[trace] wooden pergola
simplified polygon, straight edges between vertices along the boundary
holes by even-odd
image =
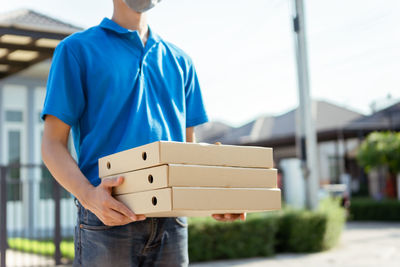
[[[81,29],[77,27],[33,11],[24,9],[0,15],[0,79],[4,78],[21,71],[35,64],[52,57],[55,48],[60,41],[69,35]]]

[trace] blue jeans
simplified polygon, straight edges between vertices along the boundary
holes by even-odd
[[[75,257],[73,266],[95,267],[144,266],[188,266],[188,242],[187,221],[187,217],[159,218],[147,218],[143,221],[133,222],[129,224],[121,226],[107,226],[102,223],[95,214],[84,208],[75,198],[75,203],[78,210],[77,224],[75,227]]]

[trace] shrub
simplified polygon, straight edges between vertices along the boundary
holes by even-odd
[[[339,199],[333,200],[328,199],[323,201],[317,211],[297,210],[288,209],[280,213],[279,228],[276,239],[277,239],[276,252],[313,252],[322,251],[331,248],[337,244],[345,221],[345,210],[339,206]]]
[[[332,200],[329,199],[322,202],[317,211],[295,210],[289,208],[285,208],[281,211],[277,212],[250,214],[245,222],[238,222],[223,223],[214,221],[210,218],[194,219],[189,219],[189,255],[191,261],[203,261],[219,259],[225,259],[264,256],[269,256],[277,252],[313,252],[325,250],[330,248],[337,244],[345,221],[345,210],[339,206],[340,199]]]
[[[344,228],[344,225],[346,221],[346,211],[341,205],[342,198],[337,198],[332,200],[329,199],[323,200],[320,206],[319,212],[325,215],[327,219],[326,224],[326,230],[324,234],[324,240],[322,245],[321,250],[326,250],[336,246],[339,241],[342,232]]]
[[[386,199],[378,201],[373,199],[367,198],[354,198],[351,200],[350,211],[350,219],[356,221],[400,221],[400,201],[393,199]]]
[[[260,215],[250,214],[245,222],[238,221],[232,222],[218,222],[211,218],[204,219],[191,219],[189,222],[189,253],[191,261],[203,261],[219,259],[227,259],[251,257],[264,256],[269,256],[274,253],[275,237],[277,229],[276,217],[268,217],[264,214]]]
[[[276,250],[279,252],[312,252],[321,250],[324,234],[326,230],[326,224],[327,218],[321,214],[317,214],[307,211],[290,211],[281,215],[279,222],[279,230],[277,234],[277,245]]]

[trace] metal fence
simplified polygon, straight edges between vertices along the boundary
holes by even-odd
[[[53,266],[63,264],[70,264],[73,256],[73,233],[76,217],[76,209],[71,195],[62,188],[55,180],[44,165],[9,165],[0,167],[0,267],[11,266]]]

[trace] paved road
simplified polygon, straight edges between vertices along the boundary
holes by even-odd
[[[342,237],[339,245],[330,251],[310,254],[280,254],[271,258],[256,258],[243,260],[211,262],[203,263],[191,264],[190,267],[225,267],[229,266],[240,267],[296,267],[300,266],[317,267],[400,267],[400,223],[348,223]],[[35,256],[19,252],[7,251],[7,266],[28,266],[32,264],[52,266],[54,263],[49,257]]]
[[[280,254],[272,258],[264,258],[233,261],[210,262],[201,264],[192,264],[191,267],[204,267],[208,266],[223,267],[229,266],[242,267],[259,267],[263,266],[270,267],[290,267],[294,266],[325,267],[400,267],[400,223],[348,223],[338,246],[331,250],[326,252],[307,254]]]
[[[20,252],[18,251],[8,250],[6,256],[7,263],[6,266],[8,267],[12,267],[33,266],[54,266],[54,262],[55,262],[52,258],[38,255]]]

